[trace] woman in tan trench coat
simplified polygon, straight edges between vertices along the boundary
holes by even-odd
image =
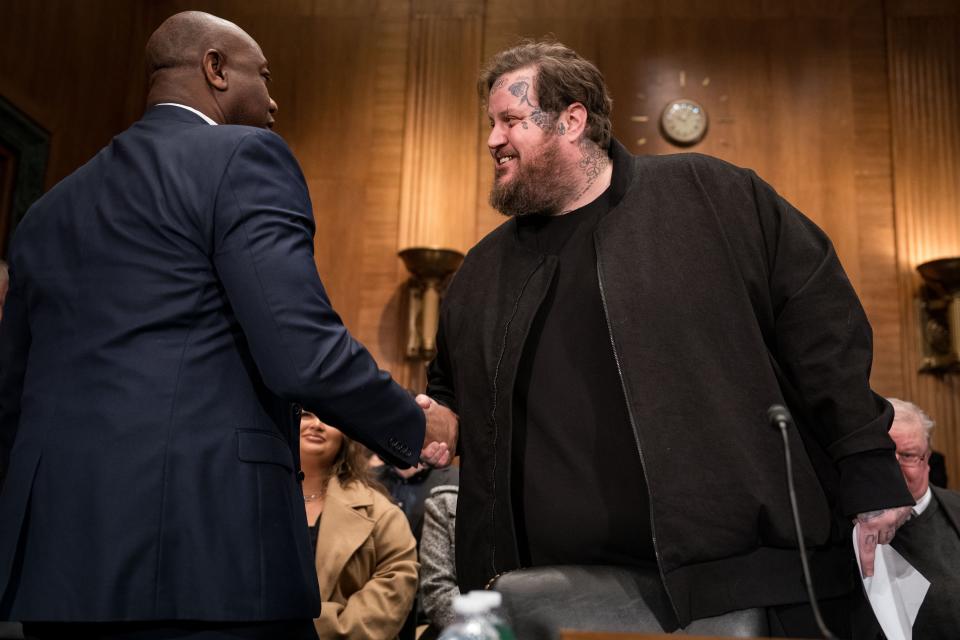
[[[312,414],[304,412],[301,421],[300,441],[305,509],[316,551],[315,555],[322,605],[321,613],[315,624],[320,640],[336,639],[353,640],[389,640],[396,637],[412,607],[417,587],[418,567],[415,541],[405,516],[387,497],[369,484],[366,464],[359,446]]]

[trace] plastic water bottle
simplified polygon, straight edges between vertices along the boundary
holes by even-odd
[[[468,596],[475,598],[487,604],[487,617],[494,626],[497,631],[499,640],[516,640],[516,637],[512,630],[500,614],[499,610],[502,604],[502,594],[496,591],[482,590],[469,591]]]
[[[468,594],[454,597],[453,607],[456,617],[455,622],[444,630],[440,635],[438,640],[499,640],[499,635],[497,630],[490,618],[488,604],[482,599],[475,598]]]

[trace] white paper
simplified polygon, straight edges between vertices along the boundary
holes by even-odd
[[[912,626],[929,587],[929,581],[912,566],[890,545],[885,544],[876,546],[873,577],[862,578],[865,591],[879,623],[888,640],[912,640]],[[857,544],[859,527],[858,523],[853,530],[853,541],[858,567],[860,564],[859,549]]]

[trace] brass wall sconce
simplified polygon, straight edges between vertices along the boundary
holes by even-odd
[[[448,279],[459,267],[465,257],[462,253],[449,249],[414,247],[400,251],[399,255],[412,276],[406,284],[407,296],[407,342],[405,352],[408,358],[424,360],[431,360],[436,353],[436,336],[439,319],[440,297]]]
[[[960,371],[960,256],[929,261],[916,267],[924,281],[921,287],[919,305],[921,336],[921,347],[923,359],[920,371],[941,374],[953,371]]]

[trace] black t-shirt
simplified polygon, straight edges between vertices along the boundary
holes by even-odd
[[[317,547],[319,531],[320,521],[323,513],[321,513],[313,524],[308,525],[312,548],[315,555]]]
[[[523,351],[517,377],[513,425],[512,494],[521,560],[525,567],[553,564],[647,564],[654,559],[649,516],[649,501],[637,443],[630,422],[600,294],[593,235],[598,223],[618,199],[616,184],[590,204],[563,216],[528,216],[518,219],[519,242],[530,250],[558,257],[558,268],[547,295],[535,319]]]

